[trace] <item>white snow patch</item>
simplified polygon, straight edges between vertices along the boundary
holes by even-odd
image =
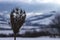
[[[47,36],[48,37],[43,37],[31,38],[23,38],[17,37],[16,40],[60,40],[60,38],[50,38]],[[0,38],[0,40],[14,40],[14,37],[8,37],[10,38],[6,37],[8,38]]]

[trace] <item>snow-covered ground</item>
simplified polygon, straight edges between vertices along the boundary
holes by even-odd
[[[34,31],[38,32],[43,31],[47,31],[51,33],[57,33],[59,32],[55,29],[48,28],[47,30],[46,27],[45,29],[46,25],[50,25],[49,24],[54,17],[54,12],[50,13],[50,12],[46,14],[42,13],[27,13],[26,17],[26,21],[24,25],[22,27],[19,32],[19,34],[24,34],[29,31],[30,32],[34,32]],[[0,12],[1,17],[0,15],[0,34],[8,34],[6,35],[13,33],[13,31],[11,29],[11,25],[9,24],[10,22],[9,23],[10,19],[9,14],[7,15],[6,13],[5,15],[1,13]],[[41,27],[45,27],[44,28],[41,31]],[[3,17],[3,15],[4,15],[4,16]],[[3,31],[3,29],[4,29],[4,30]],[[7,31],[7,29],[8,29],[8,30]]]
[[[49,17],[47,18],[46,16],[50,15],[52,14],[46,14],[48,15],[44,14],[44,15],[38,15],[40,16],[36,15],[31,15],[33,16],[29,15],[31,16],[28,15],[26,19],[27,22],[24,23],[27,24],[27,23],[30,24],[28,23],[35,24],[36,23],[37,24],[41,24],[39,23],[44,24],[45,24],[45,25],[50,23],[51,22],[51,18],[52,20],[54,16]],[[44,31],[39,28],[42,26],[36,26],[32,25],[31,27],[31,25],[27,26],[28,25],[23,25],[19,33],[19,34],[23,34],[27,31],[31,32],[35,31],[31,29],[36,29],[34,30],[38,32],[42,31]],[[47,36],[48,37],[41,37],[31,38],[27,38],[17,37],[17,40],[60,40],[60,38],[56,37],[58,38],[51,38]],[[6,21],[2,19],[0,22],[1,24],[0,23],[0,28],[9,29],[11,29],[11,27],[8,23],[8,22],[10,20],[6,19],[7,21]],[[0,30],[0,34],[7,34],[8,35],[13,33],[13,31],[11,30]],[[14,37],[0,37],[0,40],[14,40]],[[44,29],[45,32],[46,30],[50,32],[51,33],[57,33],[59,32],[55,29]],[[46,17],[45,20],[44,17]],[[4,18],[3,16],[2,18]],[[22,29],[23,27],[23,31]],[[29,16],[29,17],[28,18],[28,16]],[[35,18],[35,16],[36,16],[36,17]],[[31,17],[32,17],[32,18],[31,19]],[[37,20],[36,21],[36,19],[37,19]],[[3,21],[2,22],[2,20],[3,20]],[[29,20],[30,20],[30,21],[29,22]]]
[[[53,38],[47,37],[43,37],[31,38],[23,38],[17,37],[16,40],[60,40],[60,38]],[[9,37],[5,38],[0,38],[0,40],[14,40],[14,38],[12,37]]]

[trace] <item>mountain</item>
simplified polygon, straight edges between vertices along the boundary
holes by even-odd
[[[54,19],[54,18],[57,12],[56,11],[52,11],[48,13],[45,13],[41,15],[30,15],[30,17],[27,18],[24,27],[21,28],[20,34],[22,34],[23,35],[24,34],[25,37],[28,34],[29,35],[28,33],[30,33],[33,34],[35,31],[37,34],[39,33],[40,34],[42,31],[43,33],[47,33],[47,34],[59,34],[58,30],[56,28],[50,28],[49,24],[50,24],[50,22],[52,22],[52,19]],[[26,33],[27,33],[27,34]]]
[[[32,15],[30,14],[30,16],[26,16],[27,17],[26,20],[23,26],[21,27],[21,30],[20,30],[19,34],[26,36],[27,33],[30,33],[33,34],[33,33],[37,33],[37,34],[42,32],[44,32],[44,33],[47,32],[51,34],[51,33],[54,34],[54,33],[58,33],[57,29],[56,28],[49,28],[49,26],[48,26],[51,21],[54,17],[56,13],[56,12],[49,12],[49,13],[45,13],[40,15]],[[10,18],[6,14],[0,15],[1,17],[0,17],[0,32],[4,34],[11,34],[11,33],[14,33],[12,32],[11,25],[9,24],[10,22],[9,21],[10,21]],[[4,32],[3,31],[1,32],[1,30],[4,30],[5,32]],[[5,15],[3,16],[3,15]],[[34,14],[34,13],[33,14]],[[7,16],[7,17],[6,17]],[[8,18],[7,17],[8,17]],[[48,28],[47,28],[48,27]],[[5,30],[6,30],[6,31]],[[29,35],[30,35],[30,34]]]
[[[33,15],[30,14],[30,17],[28,16],[28,13],[26,17],[26,21],[25,24],[24,24],[25,26],[33,26],[34,27],[34,26],[43,27],[49,24],[49,22],[51,22],[51,20],[54,17],[53,15],[55,14],[52,12],[52,13],[45,13],[40,15],[34,15],[34,13],[32,13]],[[2,28],[6,28],[3,25],[7,25],[10,26],[10,17],[9,17],[9,14],[6,13],[6,14],[3,13],[3,15],[0,15],[0,26],[2,24],[3,27]],[[34,15],[34,16],[33,15]],[[28,17],[28,18],[27,18]]]
[[[41,15],[35,15],[33,14],[32,16],[26,19],[26,25],[28,25],[28,26],[40,26],[40,23],[42,25],[43,24],[43,25],[47,25],[46,23],[49,23],[51,21],[51,18],[53,17],[54,14],[53,13],[45,13]],[[46,23],[43,22],[46,22]],[[34,16],[33,15],[34,15]]]

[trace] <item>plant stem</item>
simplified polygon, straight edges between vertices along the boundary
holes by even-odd
[[[16,34],[14,32],[14,40],[16,40]]]

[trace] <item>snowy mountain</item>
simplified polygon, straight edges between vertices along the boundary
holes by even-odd
[[[3,24],[7,24],[7,21],[4,16],[0,15],[0,25]]]
[[[55,13],[54,12],[44,13],[43,14],[40,14],[38,13],[38,14],[37,13],[34,14],[34,13],[32,13],[33,15],[30,14],[28,15],[28,12],[26,17],[26,21],[23,26],[21,27],[21,29],[19,33],[20,34],[23,35],[24,34],[25,36],[27,35],[25,35],[28,31],[29,33],[34,33],[34,32],[40,33],[40,32],[47,32],[48,31],[49,33],[54,33],[55,32],[55,33],[58,33],[58,31],[54,28],[54,29],[51,29],[51,28],[46,28],[47,26],[49,27],[48,25],[49,25],[50,22],[51,22],[51,21],[54,18],[54,14],[56,14],[56,12]],[[3,34],[10,34],[13,33],[11,29],[11,26],[10,26],[9,21],[10,21],[10,18],[8,17],[9,14],[8,15],[6,14],[5,15],[3,14],[3,15],[0,15],[0,33],[3,33]],[[5,32],[2,31],[1,30],[4,30]],[[4,15],[4,16],[3,16]],[[53,31],[52,31],[53,30]]]
[[[30,17],[26,20],[26,25],[30,25],[30,26],[39,26],[40,24],[45,24],[45,25],[48,25],[46,23],[43,23],[47,21],[47,23],[50,21],[52,15],[53,16],[53,14],[42,14],[42,15],[35,15],[35,16],[32,16]],[[48,21],[47,20],[48,20]]]
[[[38,14],[37,16],[36,12],[34,16],[33,14],[34,14],[33,12],[31,16],[31,13],[28,17],[28,13],[27,13],[25,25],[28,26],[38,26],[44,25],[48,25],[51,20],[52,16],[53,18],[53,13],[41,14],[42,15]],[[9,14],[2,14],[4,15],[0,15],[0,24],[9,25],[10,21],[10,19]],[[42,25],[40,25],[40,24],[41,24]]]

